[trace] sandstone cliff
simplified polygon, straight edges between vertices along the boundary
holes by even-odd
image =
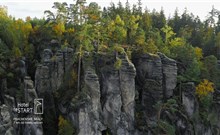
[[[32,103],[35,98],[44,98],[44,105],[43,124],[33,125],[27,125],[23,126],[14,124],[12,119],[18,116],[12,109],[22,99],[10,92],[10,89],[17,89],[7,87],[7,80],[1,81],[1,86],[0,127],[0,134],[10,134],[15,135],[22,134],[26,135],[57,134],[58,126],[58,118],[60,115],[69,121],[74,129],[74,133],[78,135],[105,135],[109,134],[116,135],[150,135],[162,133],[170,133],[184,135],[194,134],[199,135],[218,135],[220,126],[219,91],[214,92],[214,102],[213,107],[210,112],[217,122],[206,124],[198,117],[199,109],[198,101],[195,95],[195,86],[193,82],[178,84],[177,79],[177,65],[175,60],[171,59],[160,53],[156,54],[145,54],[133,55],[131,61],[125,53],[119,54],[117,57],[121,62],[119,69],[115,67],[116,55],[91,53],[85,52],[82,61],[82,70],[80,78],[80,91],[76,91],[76,83],[77,63],[74,59],[74,50],[70,48],[66,48],[61,51],[57,51],[54,55],[50,49],[45,49],[42,55],[42,61],[36,70],[34,83],[25,73],[24,77],[20,79],[20,86],[22,86],[20,94],[24,97],[24,102]],[[166,131],[167,127],[174,131]],[[31,117],[31,114],[23,117]]]

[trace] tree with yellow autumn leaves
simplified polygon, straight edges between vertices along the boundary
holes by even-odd
[[[206,79],[205,79],[197,85],[196,89],[196,93],[198,96],[199,97],[203,97],[208,95],[209,94],[214,92],[214,84]]]

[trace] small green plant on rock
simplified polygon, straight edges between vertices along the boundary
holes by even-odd
[[[117,57],[115,63],[114,62],[114,67],[118,70],[121,68],[122,64],[122,60],[121,59]]]
[[[59,120],[58,127],[59,128],[58,131],[58,135],[72,135],[76,132],[75,131],[73,127],[70,123],[70,122],[65,119],[60,115],[58,119]]]
[[[175,135],[175,127],[166,121],[161,119],[161,117],[160,119],[162,111],[166,111],[165,110],[172,112],[170,113],[174,113],[179,110],[177,108],[178,106],[176,100],[172,99],[169,99],[168,101],[164,103],[160,102],[159,102],[154,106],[157,110],[157,125],[158,127],[156,132],[159,134],[160,131],[165,132],[167,134],[171,135]]]

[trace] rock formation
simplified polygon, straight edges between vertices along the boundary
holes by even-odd
[[[182,84],[182,103],[188,116],[191,118],[193,117],[193,115],[196,111],[196,104],[195,91],[195,87],[194,83],[190,82],[192,83],[189,82],[189,83]]]
[[[173,91],[176,86],[177,80],[177,69],[176,62],[173,60],[168,58],[164,55],[160,53],[158,54],[160,55],[146,54],[140,56],[138,55],[134,56],[133,61],[135,65],[137,71],[137,75],[136,79],[137,83],[136,86],[139,90],[139,94],[140,94],[139,98],[141,101],[142,106],[144,107],[146,111],[145,112],[150,119],[154,117],[156,112],[154,111],[156,111],[153,106],[154,105],[159,101],[162,101],[162,99],[166,99],[172,97],[173,95]]]
[[[27,76],[24,79],[24,85],[25,99],[25,103],[34,104],[33,101],[38,98],[38,96],[34,88],[33,81],[29,78],[31,77]],[[23,134],[26,135],[43,135],[43,131],[42,124],[26,124],[25,126],[24,124],[24,129]],[[30,114],[25,117],[27,118],[33,118],[33,116],[37,116],[37,115],[33,114]],[[40,116],[38,116],[38,117],[42,117]]]
[[[24,132],[25,135],[57,134],[59,129],[58,124],[58,117],[61,115],[70,122],[72,127],[75,129],[74,133],[78,135],[105,135],[109,134],[116,135],[134,135],[155,134],[155,132],[166,132],[162,130],[156,130],[159,122],[157,105],[165,106],[169,109],[160,109],[160,119],[166,121],[174,126],[174,133],[184,135],[194,134],[199,135],[218,135],[220,125],[219,121],[206,127],[199,117],[196,117],[199,107],[197,99],[195,95],[195,84],[191,82],[184,83],[177,86],[177,66],[176,61],[167,57],[163,53],[153,54],[137,54],[132,56],[132,61],[128,59],[126,53],[118,54],[104,54],[93,52],[85,52],[82,58],[81,73],[80,80],[77,80],[77,63],[73,60],[74,50],[70,48],[66,48],[53,52],[46,48],[42,54],[41,64],[37,66],[34,83],[27,75],[25,63],[21,61],[21,69],[17,70],[23,74],[20,80],[21,89],[20,94],[23,95],[23,100],[32,105],[35,98],[44,98],[44,104],[43,125],[29,125],[19,126],[12,123],[13,118],[16,117],[12,109],[16,102],[22,101],[22,98],[18,98],[12,91],[16,88],[7,88],[7,80],[0,81],[0,134],[11,134],[15,135]],[[214,99],[215,103],[210,111],[215,115],[217,120],[220,120],[219,97],[219,91],[214,92]],[[76,81],[80,81],[80,90],[76,91]],[[179,97],[179,102],[175,102],[169,99],[174,99],[175,95]],[[119,69],[115,65],[117,59],[121,61]],[[33,117],[31,114],[24,117]],[[179,110],[171,111],[173,108]]]

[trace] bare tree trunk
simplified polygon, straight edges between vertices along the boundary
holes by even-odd
[[[77,87],[77,92],[81,91],[80,90],[80,79],[81,65],[81,56],[79,56],[78,63],[78,74]]]
[[[78,65],[78,73],[77,86],[77,92],[81,91],[80,90],[80,82],[81,68],[81,55],[82,51],[81,46],[80,44],[79,54]]]

